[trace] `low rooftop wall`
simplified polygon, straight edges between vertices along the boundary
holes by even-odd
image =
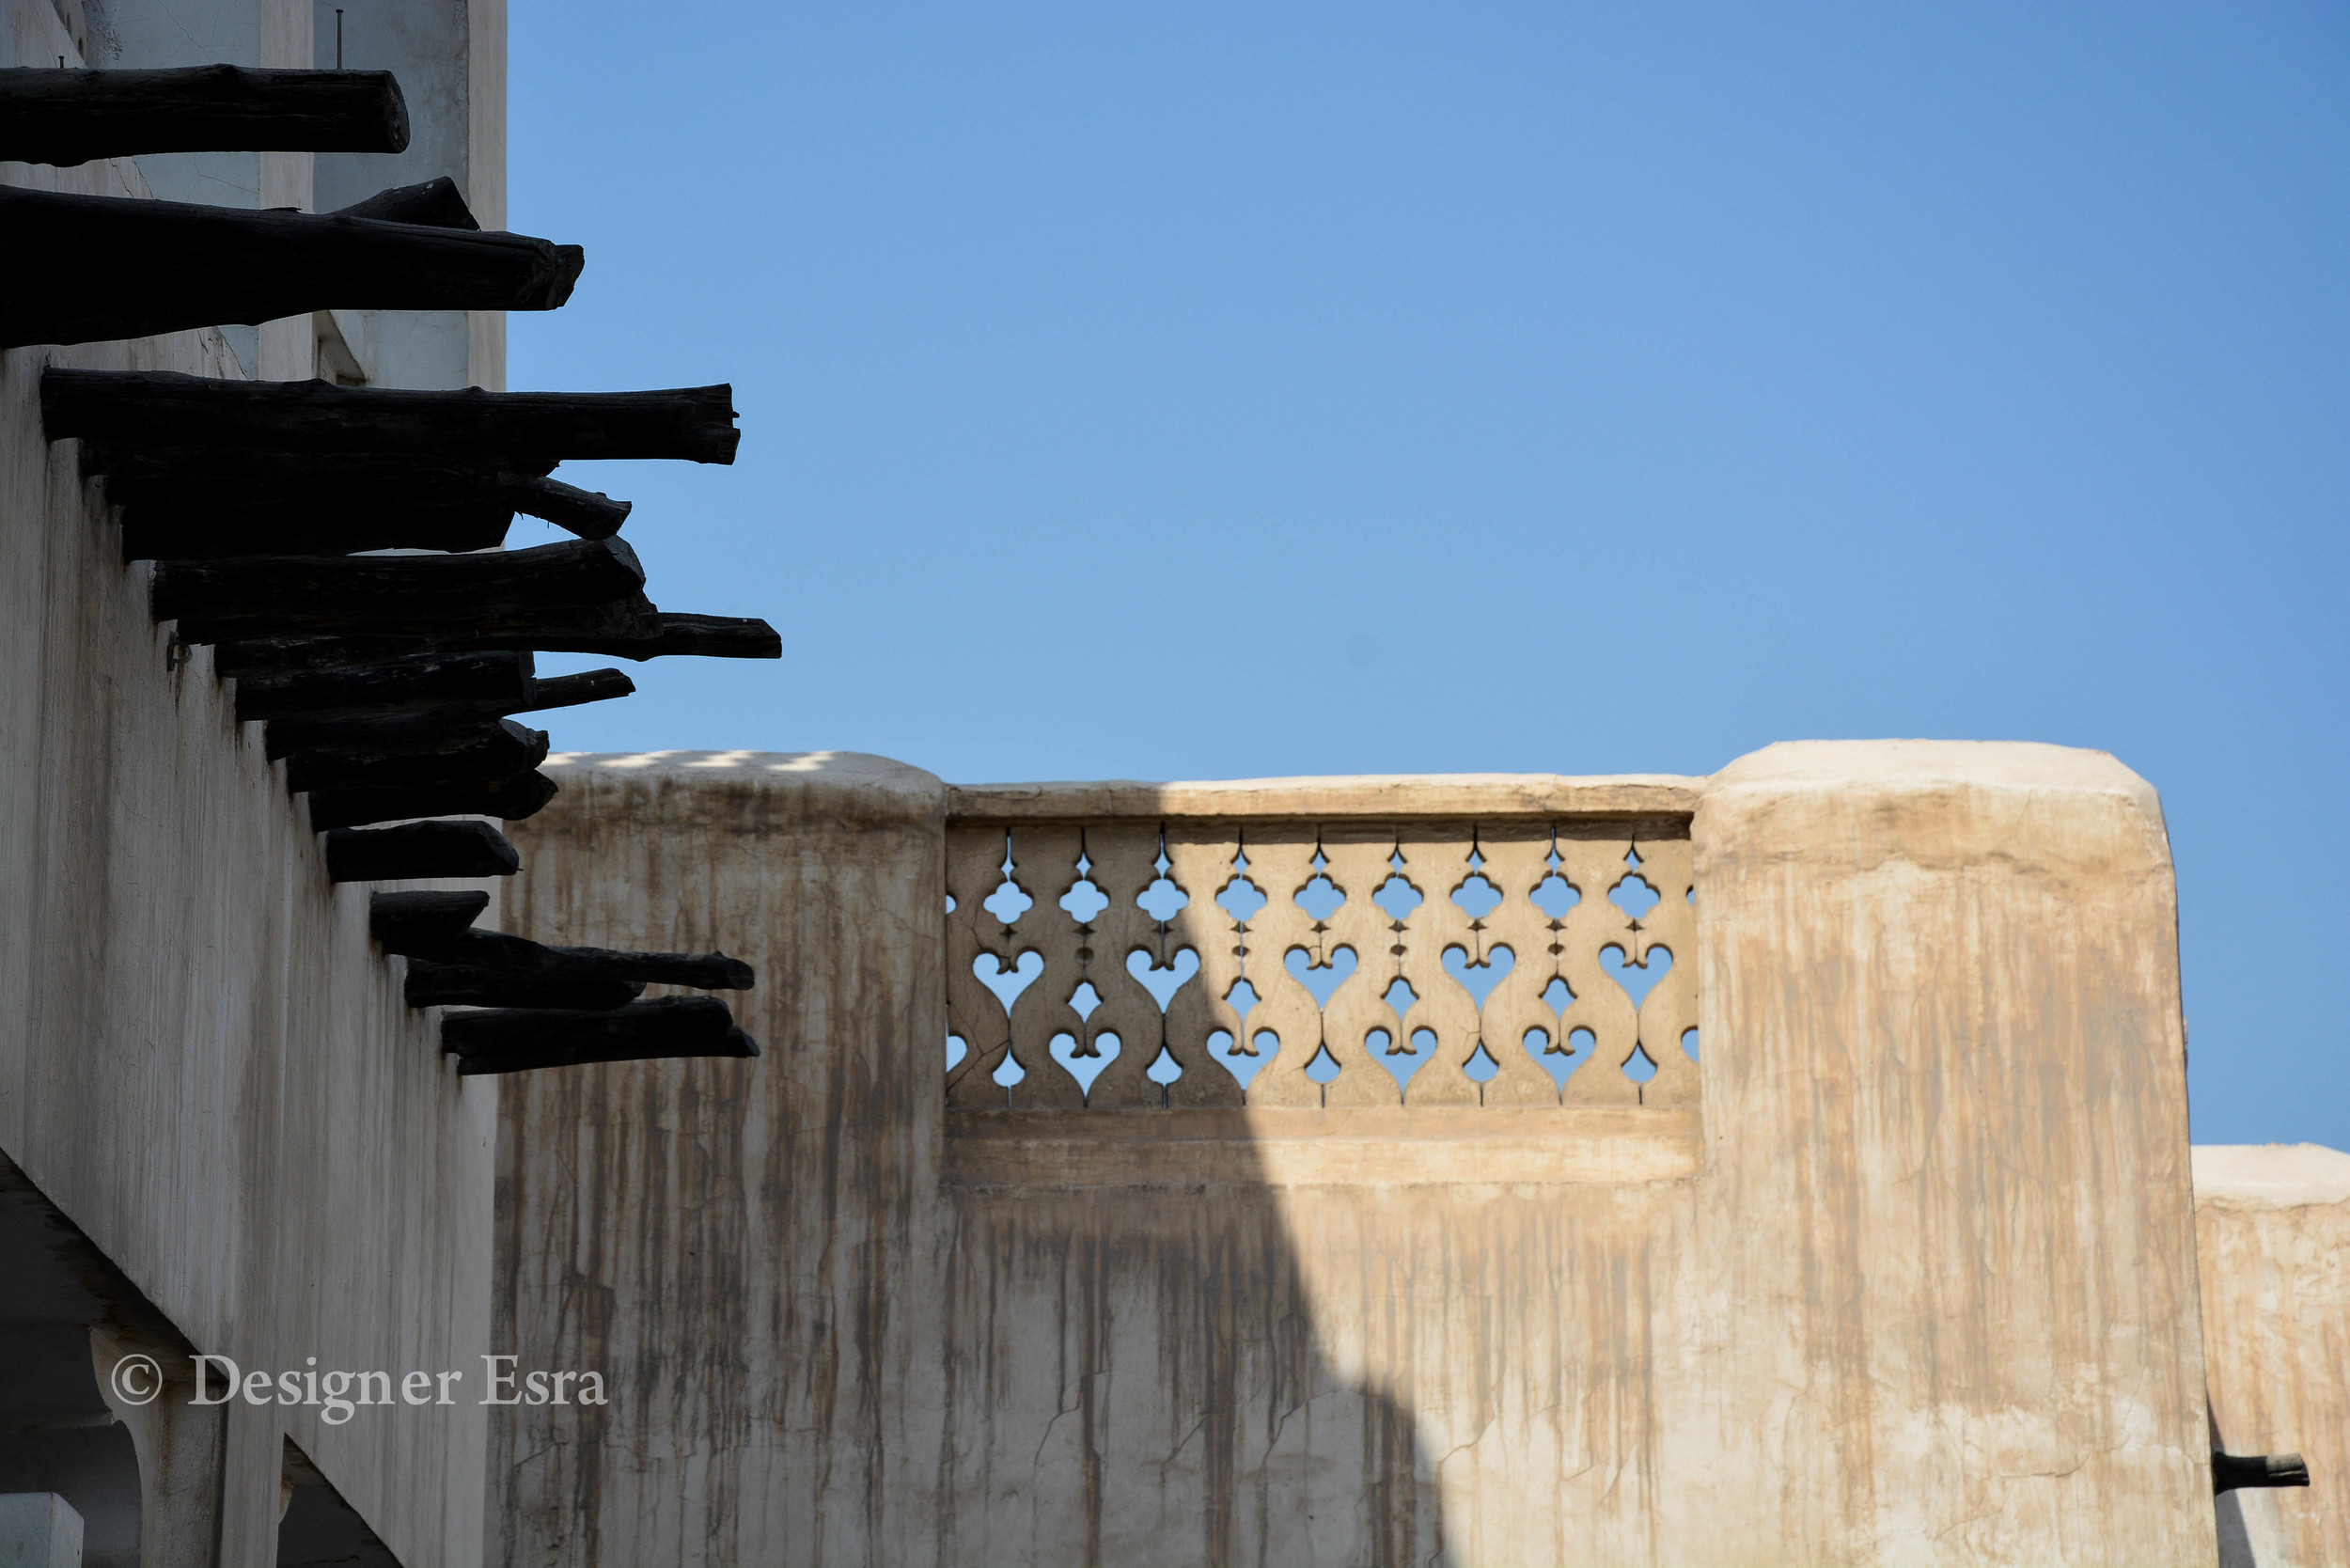
[[[1774,746],[1703,780],[1422,779],[962,788],[875,757],[724,753],[571,758],[557,804],[525,824],[511,929],[619,945],[688,948],[756,933],[758,1063],[634,1063],[516,1082],[503,1104],[498,1330],[532,1364],[605,1367],[627,1394],[607,1410],[525,1408],[494,1433],[494,1557],[537,1562],[2196,1563],[2214,1560],[2170,860],[2154,792],[2108,757],[2044,746],[1891,743]],[[1386,1050],[1426,1026],[1434,1048],[1401,1075]],[[1633,871],[1659,897],[1636,917],[1616,895]],[[1267,1031],[1246,1091],[1226,1061]],[[1400,916],[1373,896],[1400,877],[1421,901]],[[1581,1056],[1562,1086],[1536,1032]],[[1554,914],[1536,891],[1556,874],[1577,895]]]

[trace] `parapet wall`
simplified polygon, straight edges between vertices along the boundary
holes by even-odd
[[[1365,780],[966,791],[872,757],[741,753],[572,758],[557,803],[527,824],[510,929],[618,945],[688,948],[757,933],[749,1017],[763,1060],[619,1065],[514,1085],[502,1114],[498,1333],[534,1364],[605,1367],[623,1396],[607,1411],[525,1409],[494,1432],[493,1559],[532,1562],[2210,1563],[2214,1555],[2169,856],[2153,792],[2108,757],[2042,746],[1888,744],[1775,746],[1704,780]],[[1216,1078],[1269,1019],[1264,1094]],[[988,836],[998,835],[1028,908],[988,905]],[[1614,879],[1637,869],[1680,910],[1625,915]],[[1386,1049],[1427,1022],[1436,1050],[1401,1083]],[[1423,901],[1402,916],[1358,906],[1399,870]],[[1590,1040],[1531,983],[1555,956]],[[1530,880],[1562,869],[1579,902],[1537,917]],[[1270,903],[1244,917],[1217,897],[1239,870]],[[1584,1054],[1557,1090],[1537,1030]],[[1476,874],[1503,897],[1480,915],[1452,899]],[[1174,916],[1139,902],[1164,878],[1189,899]],[[1009,1013],[984,982],[1030,971]],[[1199,964],[1158,1007],[1187,947]],[[1469,1072],[1471,1043],[1509,1074]],[[1099,1064],[1094,1103],[1068,1086]]]

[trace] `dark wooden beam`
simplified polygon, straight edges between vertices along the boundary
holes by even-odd
[[[215,641],[215,670],[223,676],[278,674],[416,656],[431,652],[505,648],[617,656],[637,661],[674,655],[753,658],[781,658],[780,635],[763,619],[651,612],[643,621],[597,608],[549,612],[511,622],[483,623],[472,631],[420,631],[369,635],[246,638],[226,626],[228,635],[216,638],[201,634],[211,629],[181,622],[178,635],[189,642]]]
[[[337,386],[322,381],[248,383],[161,372],[72,370],[52,368],[43,373],[41,392],[45,428],[51,440],[73,437],[166,444],[265,447],[287,451],[411,452],[446,459],[676,459],[729,464],[739,443],[729,385],[624,393],[488,393],[478,388],[449,392]],[[460,239],[447,231],[409,229]]]
[[[491,896],[486,890],[435,891],[376,892],[370,895],[370,931],[375,939],[392,952],[409,951],[407,944],[427,940],[445,940],[470,927],[486,909]]]
[[[646,639],[578,637],[560,642],[543,641],[532,645],[543,651],[591,653],[641,661],[656,657],[672,656],[778,659],[783,655],[779,635],[765,619],[660,612],[658,635]]]
[[[618,669],[603,669],[541,680],[534,677],[532,656],[525,651],[494,651],[442,654],[283,675],[241,678],[235,688],[240,720],[357,718],[452,709],[501,715],[576,706],[632,696],[634,682]]]
[[[594,540],[609,538],[618,533],[633,510],[633,504],[549,478],[541,478],[523,488],[513,498],[514,509],[561,526],[581,538]]]
[[[333,215],[476,231],[481,227],[452,179],[443,176],[420,183],[388,188],[360,201],[333,211]]]
[[[2215,1451],[2212,1456],[2212,1470],[2215,1495],[2239,1489],[2305,1487],[2311,1485],[2309,1468],[2300,1453],[2264,1455],[2236,1455]]]
[[[491,714],[446,710],[375,717],[278,720],[268,726],[268,755],[288,761],[288,786],[296,792],[359,788],[407,789],[470,781],[493,782],[532,772],[545,760],[549,745],[547,733]]]
[[[551,947],[504,933],[436,929],[419,932],[400,941],[386,941],[386,949],[455,966],[512,974],[552,976],[604,976],[632,981],[713,990],[750,990],[756,982],[751,965],[718,952],[703,954],[641,952],[586,947]]]
[[[234,695],[240,720],[351,717],[456,708],[500,713],[526,711],[537,684],[530,654],[522,652],[490,651],[433,655],[313,672],[238,680]]]
[[[272,498],[308,498],[320,504],[337,504],[354,496],[378,495],[425,504],[472,500],[524,490],[554,469],[556,459],[455,458],[415,453],[315,452],[279,451],[254,447],[164,445],[84,439],[79,451],[82,472],[106,477],[108,500],[118,503],[149,498],[191,505],[206,494],[258,493]]]
[[[545,1035],[546,1043],[524,1046],[508,1052],[458,1056],[458,1071],[461,1075],[484,1075],[635,1060],[706,1058],[757,1058],[761,1053],[755,1040],[738,1027],[713,1045],[678,1045],[667,1043],[655,1031],[646,1031],[643,1039],[608,1043],[570,1043],[573,1031],[550,1028]],[[590,1018],[611,1014],[572,1013],[560,1016]],[[631,1008],[656,1006],[660,1000],[629,1004]]]
[[[258,498],[195,508],[139,501],[122,510],[122,554],[124,560],[210,560],[259,556],[334,557],[392,548],[477,553],[502,545],[516,509],[494,501],[429,507],[356,497],[324,506],[309,500],[275,504]]]
[[[519,869],[519,855],[500,832],[482,822],[415,822],[391,827],[368,829],[337,828],[326,833],[325,855],[331,880],[337,882],[410,880],[513,875]]]
[[[397,153],[407,149],[411,133],[404,101],[394,76],[386,71],[274,70],[211,65],[165,70],[0,69],[0,159],[71,166],[95,158],[181,151],[332,151]]]
[[[353,625],[348,636],[247,618],[230,619],[181,617],[174,630],[181,642],[242,645],[232,662],[215,666],[221,675],[246,673],[253,658],[262,662],[254,667],[276,669],[313,668],[414,656],[430,652],[494,650],[566,651],[584,643],[592,651],[607,644],[653,643],[661,634],[660,616],[649,600],[639,593],[603,604],[497,614],[467,613],[461,604],[446,607],[456,618],[426,617],[397,626],[381,623]],[[256,642],[270,644],[266,651],[248,652],[242,646]]]
[[[428,787],[401,789],[368,788],[315,792],[307,796],[309,822],[314,831],[439,816],[487,816],[511,822],[526,819],[544,808],[557,794],[557,785],[544,774],[534,772],[501,780],[472,780]]]
[[[519,551],[457,555],[330,557],[266,557],[164,562],[157,568],[150,588],[150,610],[157,619],[195,620],[215,628],[242,624],[231,635],[258,636],[352,627],[463,623],[541,610],[603,605],[640,591],[645,574],[631,547],[619,540],[573,541]],[[218,632],[201,640],[223,640]]]
[[[538,712],[616,699],[634,694],[634,682],[619,670],[606,668],[536,681],[529,698],[521,707],[500,710],[509,713]]]
[[[201,467],[124,472],[120,454],[136,449],[118,444],[95,444],[113,472],[85,458],[85,471],[106,473],[106,499],[121,508],[126,559],[217,558],[240,555],[339,555],[395,547],[466,551],[495,548],[517,510],[544,519],[586,540],[607,539],[618,533],[632,510],[631,503],[544,478],[488,470],[474,478],[447,465],[426,472],[357,472],[385,466],[383,458],[341,475],[320,454],[263,454],[230,447],[228,454],[281,458],[281,464],[212,463]],[[296,461],[312,470],[298,475],[282,471]],[[152,448],[181,456],[188,447]]]
[[[478,232],[323,214],[241,209],[0,187],[0,347],[133,338],[208,325],[260,322],[331,307],[426,310],[552,310],[565,303],[585,262],[581,248],[504,232]],[[254,386],[186,376],[199,384]],[[190,434],[161,439],[202,442],[212,437]],[[142,372],[67,372],[138,376]]]
[[[410,1007],[452,1006],[580,1010],[618,1009],[638,999],[645,984],[597,974],[525,974],[446,964],[422,959],[410,959],[404,984],[404,998]]]
[[[490,1074],[601,1062],[697,1057],[756,1058],[760,1053],[756,1043],[734,1024],[726,1003],[711,997],[665,997],[603,1011],[515,1009],[450,1013],[443,1019],[443,1049],[458,1057],[461,1074]]]
[[[591,961],[603,972],[641,982],[711,990],[750,990],[756,985],[755,972],[750,964],[719,952],[701,954],[643,952],[583,947],[556,947],[553,952]]]

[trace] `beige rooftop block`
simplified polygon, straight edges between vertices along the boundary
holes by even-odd
[[[2219,1508],[2223,1563],[2299,1568],[2350,1564],[2350,1154],[2317,1145],[2199,1146],[2193,1152],[2205,1342],[2214,1427],[2229,1452],[2299,1452],[2310,1466],[2311,1487],[2232,1493]]]
[[[1700,1289],[1674,1338],[1704,1371],[1696,1399],[1664,1401],[1664,1471],[1700,1495],[1673,1498],[1671,1561],[1727,1560],[1721,1542],[1681,1533],[1696,1516],[1735,1521],[1752,1562],[2209,1563],[2211,1555],[2170,860],[2154,792],[2108,756],[2042,745],[1899,742],[1776,745],[1711,778],[1694,823],[1710,1166],[1700,1181]]]

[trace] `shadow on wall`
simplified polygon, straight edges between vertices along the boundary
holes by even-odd
[[[502,1080],[495,1340],[534,1366],[602,1369],[613,1388],[609,1407],[502,1410],[494,1428],[490,1560],[569,1564],[707,1563],[1430,1563],[1449,1560],[1412,1411],[1326,1357],[1276,1191],[1245,1163],[1203,1188],[977,1189],[958,1180],[936,1055],[944,1023],[942,787],[932,776],[876,759],[713,754],[566,761],[556,803],[516,829],[526,869],[508,898],[507,928],[634,948],[706,946],[716,933],[744,933],[760,978],[743,1021],[768,1047],[761,1061],[624,1064]]]
[[[946,1302],[951,1349],[944,1395],[948,1434],[941,1561],[1124,1564],[1449,1563],[1431,1453],[1406,1403],[1328,1359],[1277,1193],[1234,1180],[1198,1190],[966,1191],[954,1196]]]
[[[1283,1208],[1237,1103],[1281,1046],[1236,964],[1220,962],[1234,941],[1215,905],[1255,893],[1244,858],[1167,851],[1159,830],[1045,828],[1004,834],[949,829],[948,917],[1000,955],[971,960],[948,942],[948,1025],[979,1039],[948,1034],[946,1434],[942,1560],[1129,1564],[1441,1563],[1448,1560],[1433,1469],[1407,1403],[1328,1360]],[[1208,1182],[1170,1183],[1163,1155],[1177,1137],[1209,1155]],[[1326,1005],[1309,976],[1285,1001]],[[1307,1038],[1285,1012],[1293,1056]],[[1243,924],[1266,904],[1260,894],[1237,914]]]

